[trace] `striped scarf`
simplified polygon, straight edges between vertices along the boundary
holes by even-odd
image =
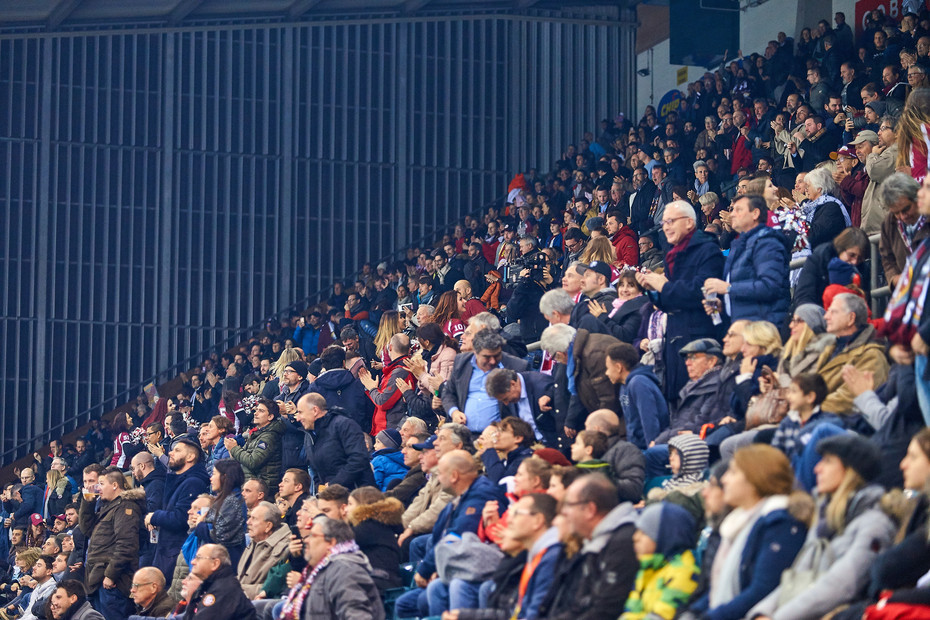
[[[325,558],[310,570],[309,566],[305,568],[301,576],[301,580],[290,592],[278,620],[300,620],[302,607],[317,575],[330,564],[332,558],[338,555],[360,551],[360,549],[353,539],[333,546]]]
[[[917,248],[907,261],[884,315],[885,324],[882,331],[892,342],[910,347],[911,340],[916,332],[924,310],[928,291],[928,279],[930,279],[930,241],[924,240]]]

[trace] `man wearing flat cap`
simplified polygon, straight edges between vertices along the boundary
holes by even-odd
[[[719,421],[729,413],[730,407],[721,402],[720,364],[723,358],[722,348],[716,340],[708,338],[702,338],[689,343],[681,349],[680,355],[684,358],[689,380],[680,391],[679,405],[671,417],[672,423],[670,427],[658,435],[652,445],[645,451],[647,480],[653,477],[667,475],[668,455],[667,443],[671,438],[684,433],[702,434],[702,430],[709,433]]]

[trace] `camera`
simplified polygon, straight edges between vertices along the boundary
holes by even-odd
[[[512,287],[518,285],[521,281],[541,283],[543,279],[544,275],[543,271],[547,265],[547,259],[545,254],[535,249],[534,251],[516,258],[509,264],[502,267],[502,285]],[[525,276],[520,275],[523,270],[529,270],[529,274]]]

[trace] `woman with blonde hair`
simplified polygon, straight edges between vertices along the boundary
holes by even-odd
[[[792,378],[802,373],[815,371],[818,360],[827,346],[835,342],[835,336],[826,332],[825,312],[822,306],[812,304],[802,304],[796,308],[789,323],[790,335],[782,350],[776,373],[780,375],[786,375]]]
[[[896,132],[898,151],[896,165],[898,169],[909,168],[911,176],[921,183],[926,175],[928,168],[928,146],[930,139],[928,132],[930,125],[930,88],[915,88],[908,97],[898,123]]]
[[[742,358],[740,364],[740,374],[752,378],[737,383],[734,391],[735,399],[733,403],[734,411],[740,419],[744,418],[752,398],[760,393],[760,378],[766,375],[765,367],[772,371],[777,367],[782,347],[781,335],[775,325],[767,321],[754,321],[745,325],[742,332],[743,342],[741,349]]]
[[[804,542],[811,510],[806,494],[793,493],[794,473],[788,458],[780,450],[764,444],[753,444],[737,450],[721,480],[724,502],[734,508],[722,521],[719,528],[721,541],[714,559],[708,594],[691,603],[688,609],[693,615],[721,620],[735,620],[745,617],[751,608],[771,593],[778,585],[783,571],[791,565]]]
[[[895,534],[895,525],[879,506],[884,491],[881,486],[870,483],[881,473],[880,449],[867,438],[852,433],[842,433],[821,440],[816,447],[821,459],[814,469],[816,477],[817,517],[808,534],[806,543],[779,587],[751,610],[747,617],[763,616],[776,620],[801,620],[821,618],[839,606],[858,600],[865,592],[872,564],[880,552],[891,544]]]
[[[375,349],[383,364],[388,365],[391,361],[388,350],[388,346],[391,338],[406,329],[406,319],[402,314],[394,310],[387,310],[382,315],[380,320],[378,329],[373,342]]]
[[[597,261],[604,262],[612,266],[616,265],[617,259],[614,247],[606,237],[597,237],[590,240],[579,258],[580,262],[587,264],[593,261]]]
[[[65,510],[65,506],[71,503],[73,493],[70,481],[64,473],[57,469],[50,469],[46,474],[46,486],[44,495],[43,516],[47,519],[55,516],[64,514]]]
[[[303,360],[303,355],[301,350],[296,348],[288,347],[281,354],[276,362],[272,365],[271,374],[280,382],[283,378],[284,370],[292,361]]]

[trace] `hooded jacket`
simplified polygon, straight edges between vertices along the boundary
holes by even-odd
[[[139,533],[146,507],[144,490],[136,488],[124,491],[115,499],[108,501],[99,500],[99,510],[95,512],[95,502],[85,501],[81,503],[79,511],[79,526],[88,537],[85,579],[85,585],[88,593],[97,592],[105,578],[112,580],[121,593],[128,596],[133,575],[138,567]]]
[[[359,551],[334,555],[329,564],[318,573],[301,610],[301,619],[306,620],[384,620],[385,616],[384,607],[378,590],[371,576],[372,568],[364,554]]]
[[[616,484],[619,502],[638,503],[642,496],[645,479],[645,459],[641,450],[630,442],[622,440],[617,435],[613,435],[608,438],[608,448],[602,458],[609,466],[612,476],[612,481]]]
[[[690,431],[697,434],[701,431],[702,426],[709,423],[714,423],[726,415],[728,411],[720,406],[720,368],[715,366],[709,370],[699,379],[690,381],[680,390],[680,403],[676,412],[672,419],[670,427],[658,435],[656,439],[656,444],[667,443],[670,438],[676,435],[681,431]]]
[[[624,225],[615,234],[610,237],[611,244],[613,245],[618,262],[626,266],[634,267],[638,266],[639,260],[638,237],[632,227]]]
[[[401,451],[397,449],[385,449],[374,452],[371,461],[371,465],[377,488],[383,492],[387,491],[392,482],[402,480],[407,473],[408,469],[404,462],[404,457]]]
[[[842,533],[837,533],[827,539],[828,546],[815,565],[815,545],[820,535],[814,526],[808,533],[807,542],[792,565],[795,570],[817,570],[816,579],[804,590],[783,604],[778,604],[780,588],[776,589],[750,611],[750,617],[759,612],[776,620],[803,620],[819,618],[838,606],[861,598],[869,582],[870,567],[880,551],[890,546],[895,534],[895,526],[889,517],[883,513],[878,504],[885,490],[876,485],[869,485],[857,491],[849,501],[845,517],[846,526]],[[821,507],[825,506],[828,498],[820,498]]]
[[[619,387],[619,398],[627,431],[627,440],[641,450],[645,450],[649,445],[669,424],[668,404],[661,392],[659,379],[650,366],[638,365],[631,370],[624,384]]]
[[[633,620],[661,618],[671,620],[697,587],[696,575],[699,571],[692,550],[695,540],[695,522],[687,510],[674,504],[661,504],[661,512],[655,553],[640,558],[635,587],[627,600],[624,613],[620,616],[620,620]]]
[[[348,418],[353,419],[363,430],[371,429],[374,406],[367,395],[360,381],[347,370],[341,369],[331,369],[323,372],[309,387],[309,392],[321,394],[329,407],[337,407],[343,410]]]
[[[631,503],[623,503],[611,510],[597,525],[577,556],[577,562],[564,562],[554,583],[559,584],[551,589],[540,609],[540,616],[554,620],[598,620],[615,617],[624,604],[633,588],[639,565],[632,543],[636,513]]]
[[[355,540],[372,566],[371,574],[376,586],[382,591],[402,585],[398,567],[402,560],[400,548],[397,543],[397,535],[403,531],[402,520],[403,506],[398,499],[386,498],[373,503],[358,505],[349,513],[349,522],[355,534]]]
[[[209,478],[201,462],[180,474],[169,472],[166,477],[164,501],[162,508],[151,513],[150,523],[158,528],[159,532],[154,561],[154,565],[160,569],[169,581],[172,577],[176,559],[183,543],[187,538],[189,529],[187,521],[187,514],[193,500],[200,494],[209,492],[210,486]]]
[[[724,278],[731,285],[728,295],[731,320],[769,321],[780,328],[785,325],[790,302],[789,273],[790,252],[788,240],[783,232],[761,224],[750,230],[742,233],[734,240],[724,266]]]
[[[285,430],[285,424],[279,416],[263,427],[256,428],[249,432],[244,446],[235,446],[230,451],[230,457],[238,461],[243,468],[246,480],[253,479],[261,479],[268,487],[272,495],[276,493],[281,476],[281,443]]]
[[[289,546],[291,531],[283,522],[278,528],[271,533],[267,539],[259,542],[252,539],[244,551],[238,564],[237,577],[248,599],[255,599],[264,588],[264,584],[267,576],[272,567],[289,558]]]

